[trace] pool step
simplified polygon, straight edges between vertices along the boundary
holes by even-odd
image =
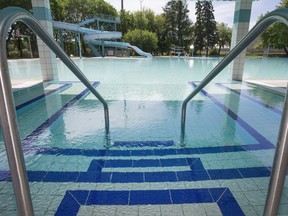
[[[173,146],[175,145],[174,141],[170,140],[166,141],[115,141],[113,145],[113,146],[120,147],[137,147],[141,148],[146,147],[166,147]]]

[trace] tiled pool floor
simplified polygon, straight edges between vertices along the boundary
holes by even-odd
[[[104,148],[103,111],[101,105],[88,95],[84,87],[76,83],[71,83],[69,88],[63,88],[64,82],[59,87],[57,96],[50,94],[26,106],[19,108],[18,115],[25,156],[27,171],[35,215],[105,215],[110,216],[123,215],[127,216],[132,215],[186,216],[195,215],[262,215],[266,197],[275,147],[283,100],[280,96],[274,95],[272,101],[268,93],[248,85],[236,83],[218,83],[208,86],[189,108],[192,121],[187,124],[187,139],[184,147],[178,144],[179,133],[178,129],[180,108],[177,96],[158,88],[158,100],[149,92],[142,91],[142,97],[147,100],[135,100],[117,99],[110,87],[98,86],[106,98],[110,96],[109,106],[111,113],[111,133],[113,145],[108,148]],[[0,215],[17,215],[13,190],[3,146],[1,151],[0,194]],[[278,215],[288,215],[288,184],[286,180]],[[154,124],[158,124],[157,114],[166,120],[153,129]],[[161,134],[162,125],[170,128],[166,135]],[[155,121],[145,118],[154,111]],[[194,137],[191,128],[202,134]],[[40,115],[31,117],[32,109]],[[139,111],[143,119],[136,115],[135,110]],[[133,130],[134,135],[129,134],[125,130]],[[155,110],[156,105],[160,107],[161,113]],[[41,104],[52,103],[53,105],[47,107]],[[97,124],[91,115],[99,119]],[[262,116],[266,117],[260,121],[255,121]],[[163,102],[163,97],[170,100]],[[124,122],[116,123],[123,118]],[[171,98],[177,98],[173,103]],[[146,90],[150,86],[143,86]],[[137,141],[137,137],[143,138]],[[150,123],[152,128],[148,128]]]

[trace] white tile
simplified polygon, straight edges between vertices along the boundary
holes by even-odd
[[[206,216],[206,212],[204,207],[203,204],[183,204],[181,205],[183,210],[184,216],[193,216],[191,215],[200,216]]]
[[[175,216],[175,215],[179,216],[183,216],[184,214],[183,210],[181,205],[174,204],[172,205],[161,205],[161,216]]]
[[[95,206],[80,206],[80,208],[78,212],[77,216],[91,216],[93,215],[94,207]]]
[[[139,216],[161,216],[161,212],[160,205],[140,205],[139,208]]]
[[[215,203],[207,203],[203,204],[204,207],[207,215],[210,216],[222,216],[221,210],[220,210],[219,206]]]

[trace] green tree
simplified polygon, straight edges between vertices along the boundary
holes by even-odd
[[[156,50],[158,41],[156,33],[150,32],[146,30],[142,30],[142,37],[139,29],[135,29],[127,32],[124,36],[124,41],[137,46],[140,47],[140,46],[142,42],[142,47],[143,51],[147,52],[151,52]]]
[[[213,47],[217,44],[218,38],[216,24],[212,2],[208,1],[204,1],[202,2],[198,1],[196,4],[196,13],[195,34],[197,37],[195,41],[196,43],[195,47],[200,50],[200,53],[204,48],[206,52],[206,56],[208,56],[208,52],[210,48],[215,48]]]
[[[198,53],[196,52],[199,51],[200,51],[200,56],[202,52],[204,47],[204,33],[203,29],[204,29],[202,18],[202,3],[201,1],[197,1],[195,5],[196,11],[196,20],[194,28],[194,33],[195,37],[194,42],[194,54]]]
[[[163,55],[165,51],[169,51],[167,49],[167,45],[165,40],[166,36],[166,30],[165,26],[166,20],[162,13],[161,15],[156,15],[155,18],[155,28],[154,32],[157,34],[158,42],[158,46],[157,44],[158,50],[159,52],[156,54],[160,53],[161,54]]]
[[[288,56],[288,36],[287,38],[288,32],[288,26],[282,23],[276,23],[272,25],[260,36],[261,40],[260,45],[258,43],[258,46],[267,47],[272,47],[278,49],[284,49],[285,52]],[[280,4],[276,7],[279,8],[288,8],[288,0],[281,0]],[[263,16],[262,14],[259,18],[259,19],[263,18]]]
[[[217,23],[218,42],[217,43],[219,47],[218,51],[218,55],[219,55],[222,48],[222,47],[227,46],[229,46],[230,48],[232,34],[232,30],[227,24],[223,23]]]
[[[63,1],[65,17],[64,21],[67,22],[74,23],[78,23],[90,18],[92,16],[97,13],[99,13],[108,15],[117,16],[117,12],[115,8],[111,5],[103,0],[61,0]]]
[[[187,50],[188,50],[192,40],[192,21],[190,20],[188,15],[189,13],[186,0],[180,1],[170,0],[165,6],[163,9],[164,11],[165,22],[166,36],[166,42],[168,47],[169,47],[173,44],[177,46],[183,47]]]
[[[121,21],[119,25],[118,26],[118,31],[122,32],[123,35],[127,33],[130,29],[131,30],[135,28],[135,23],[133,13],[127,12],[125,10],[121,10],[120,13],[120,19]]]

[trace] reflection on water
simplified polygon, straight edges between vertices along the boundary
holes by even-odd
[[[94,81],[96,80],[105,83],[133,83],[146,84],[151,83],[176,84],[185,83],[188,81],[200,81],[217,65],[221,58],[207,58],[203,57],[195,58],[155,58],[151,59],[138,58],[100,58],[72,59],[89,79]],[[286,58],[246,58],[244,70],[244,79],[251,78],[287,79],[288,77],[287,72],[288,62]],[[38,59],[31,60],[9,60],[9,65],[11,77],[13,79],[19,79],[30,78],[41,79],[40,65]],[[73,74],[63,63],[58,60],[59,79],[69,81],[78,79]],[[216,77],[216,80],[220,81],[230,80],[231,76],[228,71],[229,65]]]

